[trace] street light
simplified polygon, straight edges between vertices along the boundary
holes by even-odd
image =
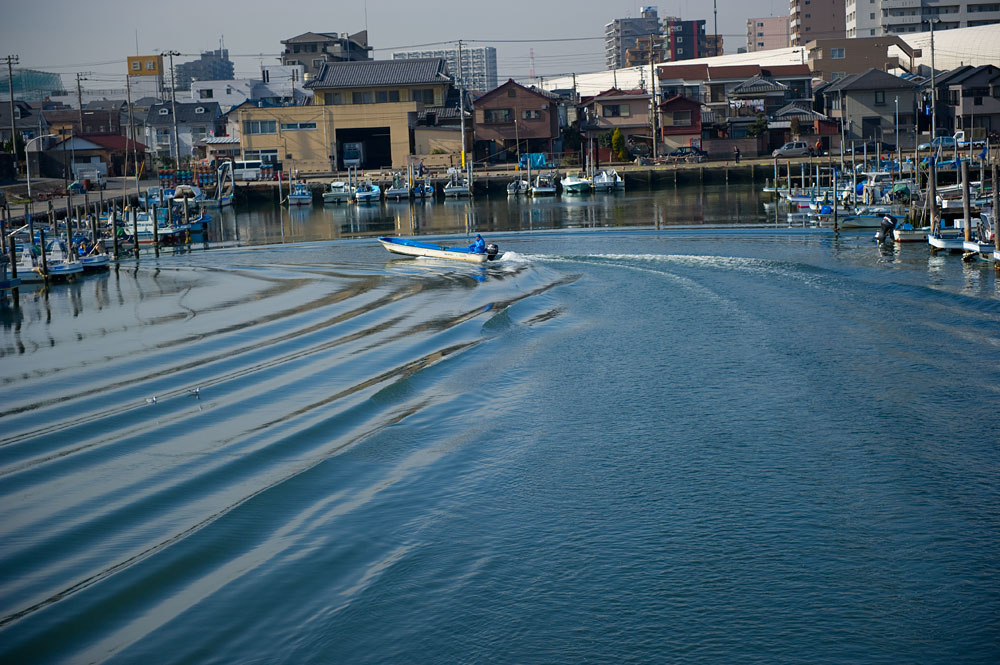
[[[45,134],[28,140],[25,144],[26,172],[28,197],[30,201],[31,199],[30,160],[28,156],[28,147],[31,143],[40,139],[54,137],[58,137],[58,134]]]

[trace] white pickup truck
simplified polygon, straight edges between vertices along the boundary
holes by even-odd
[[[105,173],[98,169],[78,169],[76,172],[76,180],[81,184],[88,180],[91,188],[95,188],[106,189],[107,183],[107,177]]]
[[[970,147],[970,141],[966,137],[966,132],[963,130],[959,130],[952,136],[940,136],[932,140],[931,142],[918,145],[918,150],[936,150],[939,148],[944,151],[968,148]],[[971,146],[977,148],[985,147],[986,143],[986,139],[971,139]]]

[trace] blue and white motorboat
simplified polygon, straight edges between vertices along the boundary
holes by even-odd
[[[359,184],[354,193],[355,201],[359,203],[368,203],[381,201],[382,192],[380,186],[368,180]]]
[[[311,205],[313,200],[312,193],[307,184],[299,182],[294,184],[287,197],[288,206],[294,206]]]
[[[595,174],[591,180],[592,188],[597,191],[617,191],[625,189],[625,182],[615,169],[605,169]]]
[[[412,189],[413,197],[416,199],[427,199],[432,200],[434,195],[435,189],[433,185],[426,179],[422,182],[416,182]]]
[[[385,249],[391,253],[415,257],[425,257],[438,258],[473,263],[483,263],[493,260],[498,260],[501,256],[497,244],[489,244],[485,253],[472,251],[469,247],[457,246],[444,246],[405,238],[393,237],[378,237],[379,241]]]
[[[405,199],[409,199],[411,189],[405,177],[401,174],[395,174],[392,185],[385,190],[385,197],[387,200],[392,199],[398,200]]]
[[[533,196],[556,195],[556,188],[555,179],[553,174],[540,174],[535,179],[535,181],[531,189],[531,193]]]

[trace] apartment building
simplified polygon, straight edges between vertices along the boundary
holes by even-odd
[[[790,16],[784,16],[751,18],[747,20],[747,51],[752,52],[770,50],[789,47],[790,41]]]
[[[304,67],[307,80],[315,78],[324,64],[331,62],[342,62],[371,60],[372,47],[368,45],[368,36],[366,30],[353,34],[341,33],[317,33],[309,32],[281,41],[284,48],[280,58],[282,65],[300,65]]]
[[[495,89],[498,85],[497,62],[497,53],[495,47],[462,47],[460,67],[458,49],[446,49],[396,52],[392,54],[394,60],[407,59],[442,58],[447,62],[449,72],[465,89],[485,92]]]
[[[790,46],[804,46],[807,42],[817,39],[833,39],[845,36],[845,0],[789,0],[790,25]]]
[[[605,25],[605,42],[606,64],[609,69],[622,68],[626,66],[626,49],[635,46],[637,38],[642,37],[647,38],[651,35],[657,35],[662,32],[656,6],[646,6],[641,8],[639,18],[624,18],[616,19]]]
[[[1000,22],[1000,2],[983,2],[979,0],[845,0],[847,37],[879,36],[885,34],[895,34],[924,32],[930,30],[929,21],[935,21],[934,30],[941,30],[986,25]]]

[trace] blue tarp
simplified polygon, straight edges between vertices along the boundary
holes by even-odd
[[[520,155],[520,168],[527,168],[530,158],[530,164],[532,168],[543,168],[547,166],[546,153],[528,153]]]

